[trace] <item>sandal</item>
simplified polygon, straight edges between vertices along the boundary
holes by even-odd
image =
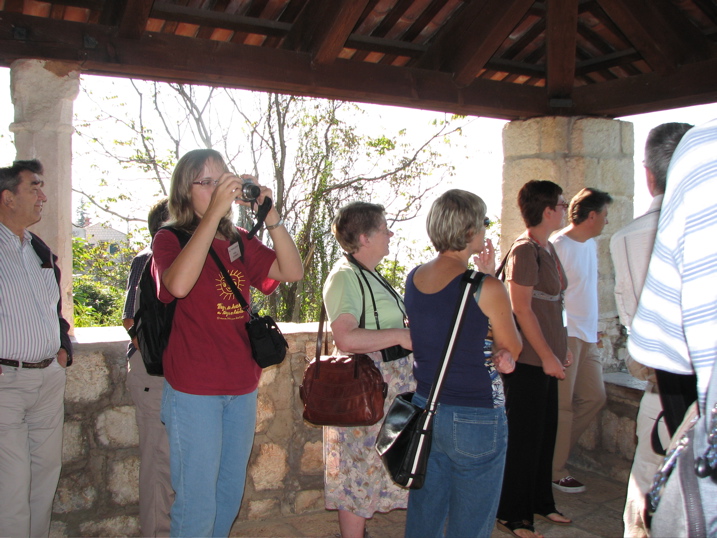
[[[514,531],[521,530],[525,530],[533,533],[536,537],[543,538],[543,536],[535,531],[534,526],[529,524],[524,521],[520,520],[511,522],[505,521],[498,519],[496,523],[497,528],[503,532],[510,534],[518,538],[525,538]]]
[[[563,514],[557,510],[555,511],[543,514],[539,513],[535,513],[534,516],[536,518],[547,522],[551,524],[562,526],[568,526],[572,524],[572,521]],[[558,515],[562,517],[567,519],[567,521],[561,521],[554,519],[550,517],[552,515]]]

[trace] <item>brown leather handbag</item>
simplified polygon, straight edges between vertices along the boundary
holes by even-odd
[[[325,354],[321,355],[325,318],[325,308],[322,304],[316,350],[316,356],[309,364],[305,372],[300,390],[300,397],[304,404],[303,418],[314,425],[325,426],[366,426],[375,424],[384,417],[384,403],[387,392],[387,386],[379,370],[369,356],[362,354],[352,354],[340,356],[328,356],[328,343],[325,343]]]

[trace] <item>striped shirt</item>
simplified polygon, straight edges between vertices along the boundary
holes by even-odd
[[[60,328],[57,311],[60,292],[53,268],[42,268],[42,262],[31,245],[31,234],[25,229],[23,241],[0,222],[0,357],[27,362],[37,362],[56,355],[60,347]]]
[[[642,364],[680,374],[696,373],[699,401],[704,407],[706,391],[717,353],[717,119],[704,125],[690,130],[681,141],[672,159],[655,243],[645,284],[634,320],[628,346],[630,354]]]

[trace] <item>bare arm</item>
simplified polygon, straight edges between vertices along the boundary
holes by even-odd
[[[277,258],[269,269],[268,277],[281,282],[294,282],[302,279],[304,272],[303,264],[297,248],[293,240],[285,226],[281,225],[269,231]],[[273,204],[266,218],[267,225],[274,225],[280,221],[280,217]],[[271,192],[268,188],[262,187],[262,202],[264,196],[271,196]]]
[[[396,345],[400,345],[407,349],[413,349],[410,337],[410,330],[406,328],[373,330],[358,328],[359,323],[352,314],[345,313],[338,316],[331,326],[335,343],[340,350],[349,353],[366,353],[390,347]]]
[[[490,320],[495,348],[500,350],[504,349],[510,353],[513,359],[517,359],[522,349],[522,340],[515,324],[509,296],[502,282],[494,277],[487,277],[483,284],[482,290],[477,304]]]
[[[555,355],[545,339],[537,318],[532,309],[532,298],[533,286],[521,286],[510,280],[508,286],[510,298],[513,310],[524,335],[540,358],[544,372],[548,375],[561,379],[565,379],[564,367],[559,358]]]

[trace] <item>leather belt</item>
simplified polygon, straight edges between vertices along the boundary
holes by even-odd
[[[40,368],[40,369],[48,367],[55,359],[55,357],[53,357],[37,362],[23,362],[15,360],[0,358],[0,365],[15,367],[30,368]]]

